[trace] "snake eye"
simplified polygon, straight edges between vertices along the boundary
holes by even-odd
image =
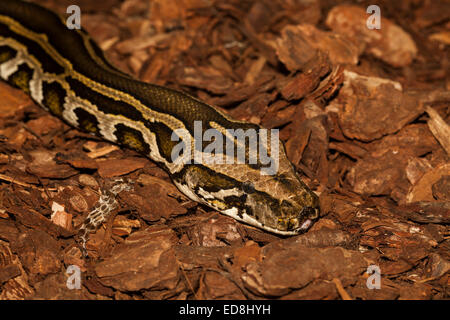
[[[319,216],[319,211],[317,208],[309,207],[304,207],[299,215],[304,216],[312,220],[314,220],[318,218]]]
[[[245,193],[250,194],[254,193],[255,192],[255,188],[252,182],[248,181],[242,183],[242,189]]]

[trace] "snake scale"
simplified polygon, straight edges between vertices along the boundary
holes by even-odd
[[[216,108],[180,91],[139,81],[120,71],[109,63],[101,50],[87,33],[81,29],[70,30],[62,17],[38,5],[18,0],[0,0],[0,75],[3,80],[29,94],[36,103],[73,127],[103,138],[108,141],[130,148],[151,159],[164,169],[181,192],[193,200],[206,205],[237,220],[273,233],[284,235],[293,235],[306,231],[319,215],[318,197],[300,180],[286,155],[283,145],[276,135],[279,148],[266,145],[266,151],[269,156],[278,160],[275,174],[262,174],[263,165],[261,161],[244,163],[237,161],[195,161],[193,154],[205,155],[207,142],[200,139],[197,130],[203,135],[211,128],[225,135],[227,143],[231,141],[231,151],[243,144],[236,136],[229,137],[230,130],[256,132],[258,138],[262,137],[262,130],[258,125],[234,120]],[[174,161],[173,150],[179,143],[172,135],[180,130],[185,134],[176,136],[187,145],[194,145],[195,151],[184,153],[190,161]],[[262,149],[254,149],[244,146],[245,155],[260,154]],[[230,156],[219,149],[215,149],[214,155]],[[230,160],[236,160],[236,153],[232,152]]]

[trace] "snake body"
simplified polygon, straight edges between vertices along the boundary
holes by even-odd
[[[173,139],[174,132],[183,132],[187,137],[177,137],[189,144],[198,145],[199,138],[195,131],[197,126],[203,135],[210,128],[226,135],[232,130],[252,130],[261,138],[261,129],[258,125],[234,120],[219,110],[185,93],[168,88],[139,81],[115,68],[105,58],[102,51],[85,31],[68,29],[62,17],[36,4],[15,0],[0,0],[0,75],[3,80],[29,94],[34,101],[55,116],[77,128],[134,150],[150,158],[167,171],[174,184],[189,198],[243,222],[277,234],[291,235],[306,231],[319,214],[318,198],[299,178],[288,159],[281,141],[279,148],[266,147],[270,157],[276,157],[278,166],[275,174],[262,174],[263,164],[257,163],[221,162],[173,161],[173,149],[180,143]],[[233,150],[240,143],[236,137],[229,137]],[[246,155],[255,151],[245,147]],[[204,140],[199,147],[207,145]]]

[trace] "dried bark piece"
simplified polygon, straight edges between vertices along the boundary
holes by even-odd
[[[296,126],[296,131],[292,137],[292,138],[287,141],[286,145],[286,149],[288,157],[294,165],[298,165],[302,159],[303,153],[308,144],[313,129],[309,126]]]
[[[4,266],[0,266],[0,285],[1,285],[5,282],[20,275],[21,275],[21,271],[19,267],[16,265],[11,264]]]
[[[19,231],[12,220],[10,219],[0,219],[0,240],[4,240],[9,242],[11,243],[15,241],[16,241],[18,234],[19,236]]]
[[[128,158],[124,159],[114,159],[98,160],[97,162],[99,175],[103,178],[110,178],[127,174],[134,171],[138,169],[144,168],[148,161],[147,159],[143,158]]]
[[[161,42],[166,41],[174,35],[167,33],[162,33],[154,35],[145,37],[141,36],[125,40],[115,45],[115,47],[120,54],[124,55],[129,54],[133,54],[138,51],[144,49],[157,45]]]
[[[237,107],[231,110],[230,110],[229,114],[234,118],[239,120],[253,122],[251,123],[259,124],[261,121],[260,115],[264,114],[265,111],[268,105],[275,99],[275,94],[261,93],[254,96],[242,103]]]
[[[0,287],[5,282],[16,277],[21,275],[21,270],[17,264],[17,257],[12,254],[9,244],[3,241],[0,241],[0,258],[1,256],[0,263]]]
[[[307,64],[317,59],[318,51],[311,46],[297,26],[288,25],[281,31],[281,37],[277,39],[276,46],[276,52],[280,61],[284,64],[289,71],[293,72],[304,69]]]
[[[245,18],[256,33],[260,33],[267,28],[267,22],[272,18],[274,6],[275,2],[267,1],[258,1],[253,3]]]
[[[99,187],[99,185],[96,179],[90,175],[84,174],[82,174],[78,176],[78,181],[81,185],[91,187],[89,188],[98,189]]]
[[[322,215],[333,213],[332,214],[336,217],[339,222],[344,223],[348,223],[353,220],[354,220],[359,210],[358,206],[354,203],[348,197],[337,195],[321,195],[320,200],[322,211]]]
[[[414,123],[404,127],[397,133],[386,136],[367,145],[367,149],[370,150],[372,155],[380,155],[390,150],[396,152],[399,150],[406,151],[412,155],[419,157],[423,156],[437,149],[438,145],[436,140],[430,132],[430,131],[425,124],[418,124]]]
[[[368,274],[364,273],[363,277],[361,277],[355,286],[347,288],[348,292],[354,299],[371,300],[394,300],[399,297],[399,293],[398,286],[394,283],[387,277],[382,277],[381,288],[374,290],[369,290],[367,287],[367,280]]]
[[[433,195],[437,200],[444,201],[450,201],[450,175],[445,175],[440,178],[437,182],[432,185],[432,191]]]
[[[178,72],[177,78],[177,82],[185,85],[207,90],[215,94],[226,94],[233,86],[233,81],[225,75],[220,71],[209,66],[206,67],[200,66],[195,68],[189,67],[180,68]]]
[[[238,231],[238,227],[235,220],[231,218],[220,215],[217,218],[209,219],[208,220],[196,225],[188,231],[188,235],[194,245],[208,247],[225,246],[231,243],[241,243],[244,241]]]
[[[327,157],[328,149],[328,135],[326,127],[326,117],[322,110],[313,104],[306,104],[304,109],[308,119],[299,125],[311,128],[311,132],[308,143],[301,157],[301,162],[309,169],[316,174],[312,175],[314,176],[308,175],[312,178],[317,178],[322,184],[326,184],[328,179],[328,161]],[[319,113],[312,112],[308,116],[307,106],[318,109]],[[291,124],[295,126],[295,123]]]
[[[253,85],[260,74],[265,65],[267,61],[265,57],[261,56],[251,64],[247,73],[244,79],[244,83],[251,85]]]
[[[29,153],[33,160],[27,167],[27,171],[39,177],[44,178],[49,178],[62,179],[70,177],[78,173],[78,172],[70,166],[66,164],[57,164],[55,160],[56,151],[50,151],[43,149],[30,151]]]
[[[177,198],[180,198],[187,201],[188,199],[185,195],[180,192],[174,185],[174,184],[159,177],[153,172],[152,171],[152,175],[145,174],[141,174],[136,181],[136,182],[141,184],[145,186],[155,184],[166,191],[167,193]],[[156,169],[160,169],[159,167],[155,167]],[[165,173],[164,170],[163,173]]]
[[[15,88],[3,82],[0,82],[0,120],[7,118],[13,117],[15,114],[19,114],[21,112],[27,107],[33,104],[30,98],[21,90]]]
[[[400,83],[386,79],[362,76],[350,71],[344,71],[345,82],[337,97],[326,109],[337,113],[342,131],[348,138],[369,141],[380,138],[385,135],[393,133],[399,130],[408,123],[418,117],[423,111],[421,104],[413,95],[404,94]]]
[[[28,230],[28,231],[20,235],[17,241],[11,244],[13,251],[16,252],[24,268],[28,271],[30,276],[35,277],[59,272],[61,267],[61,262],[59,258],[60,248],[60,244],[55,239],[44,232],[39,230]]]
[[[0,135],[3,136],[3,139],[7,138],[7,142],[10,147],[16,150],[21,150],[24,144],[28,141],[38,140],[37,139],[37,138],[24,128],[23,125],[16,125],[18,126],[13,126],[0,129]]]
[[[433,290],[431,286],[425,283],[417,283],[411,284],[407,282],[408,283],[401,284],[403,285],[399,288],[400,293],[399,300],[429,300],[432,298],[433,294]]]
[[[386,153],[372,157],[367,157],[360,160],[351,169],[347,176],[348,181],[352,186],[354,192],[367,195],[389,195],[393,188],[403,185],[406,190],[409,184],[406,178],[404,170],[407,164],[407,153],[403,152],[396,152],[388,151]]]
[[[343,143],[336,142],[332,142],[328,145],[330,150],[335,150],[339,152],[347,155],[354,159],[359,159],[364,158],[367,154],[367,150],[364,148],[356,144],[347,142],[341,142]]]
[[[330,60],[333,64],[349,64],[354,65],[358,64],[360,55],[364,49],[364,45],[359,45],[344,35],[337,33],[324,31],[317,29],[315,26],[307,24],[297,25],[298,29],[312,47],[320,50],[325,53],[327,53]]]
[[[357,43],[364,42],[367,46],[366,51],[378,58],[395,67],[401,67],[409,65],[417,55],[418,48],[410,35],[397,25],[383,16],[381,23],[381,29],[369,29],[366,24],[367,20],[369,16],[364,9],[356,6],[348,5],[340,5],[334,7],[328,14],[326,21],[327,26],[336,32],[344,35],[352,39]]]
[[[379,262],[379,266],[383,273],[387,276],[398,275],[406,272],[412,269],[415,266],[405,261],[402,260],[396,261],[383,260]]]
[[[254,94],[267,92],[273,89],[275,85],[274,77],[274,73],[270,73],[262,72],[260,76],[253,85],[234,83],[233,90],[228,90],[223,97],[204,98],[205,101],[207,98],[210,104],[222,107],[226,107],[238,102],[241,102],[251,98]]]
[[[67,286],[68,275],[63,272],[58,272],[60,273],[50,275],[41,281],[37,282],[34,286],[35,290],[34,299],[43,300],[89,300],[101,299],[102,297],[91,293],[82,285],[79,289],[69,290]],[[84,285],[84,278],[82,282]]]
[[[0,284],[1,288],[0,293],[0,299],[5,300],[18,300],[27,299],[31,297],[33,293],[33,289],[28,285],[28,277],[20,262],[19,258],[11,252],[10,244],[0,240]]]
[[[432,252],[429,256],[425,271],[425,277],[427,278],[431,278],[436,279],[441,277],[445,274],[450,271],[450,261],[449,261],[438,254]]]
[[[450,45],[450,33],[449,31],[445,31],[443,32],[435,33],[429,36],[429,40],[441,42],[441,43],[446,45]]]
[[[145,230],[136,232],[127,238],[124,243],[117,246],[113,249],[111,256],[96,265],[95,270],[100,282],[104,285],[123,291],[136,291],[144,289],[159,290],[173,290],[176,286],[179,280],[179,268],[177,264],[173,247],[178,240],[175,233],[171,229],[157,228],[148,228]]]
[[[92,277],[83,281],[83,285],[91,292],[97,294],[101,294],[101,295],[113,297],[115,293],[115,292],[112,288],[108,287],[105,286],[101,284],[97,277]],[[117,300],[117,295],[116,298]]]
[[[437,111],[432,108],[428,106],[425,110],[428,114],[430,118],[427,123],[430,130],[436,138],[447,153],[450,157],[450,127],[440,116]]]
[[[276,128],[288,123],[292,121],[296,112],[297,112],[296,107],[291,105],[289,107],[288,102],[282,100],[278,100],[273,103],[267,108],[265,113],[261,120],[261,125],[265,128]]]
[[[136,15],[145,15],[147,12],[148,8],[148,4],[147,2],[143,2],[139,0],[126,0],[120,4],[120,13],[127,16]]]
[[[89,157],[84,153],[80,152],[79,152],[75,154],[71,153],[66,153],[62,154],[62,153],[56,155],[56,160],[60,163],[66,163],[77,169],[96,169],[98,168],[98,164],[96,160]]]
[[[435,235],[429,232],[427,227],[405,222],[386,216],[381,217],[377,215],[372,214],[369,219],[362,224],[362,233],[359,244],[360,246],[374,247],[386,249],[386,256],[392,260],[401,260],[403,259],[410,260],[409,264],[419,260],[425,256],[432,248],[437,246],[440,239],[437,239]],[[399,212],[398,207],[389,209],[401,216],[406,213]],[[407,248],[406,252],[401,250]]]
[[[134,208],[145,221],[154,222],[159,220],[163,217],[167,219],[174,216],[187,213],[187,209],[178,202],[177,200],[170,196],[173,189],[164,187],[162,184],[152,184],[142,187],[136,187],[134,191],[125,193],[128,196],[121,197],[123,203],[127,205],[130,208]]]
[[[340,248],[307,248],[299,244],[288,248],[278,247],[280,246],[263,248],[264,261],[257,263],[252,263],[247,266],[246,271],[241,277],[246,287],[253,292],[259,295],[268,296],[280,296],[285,295],[293,290],[305,287],[315,279],[331,280],[334,278],[339,278],[347,285],[366,269],[367,265],[361,253]]]
[[[64,125],[62,121],[51,115],[46,115],[35,119],[30,120],[26,124],[27,128],[31,130],[35,135],[36,133],[39,137],[40,136],[46,135],[52,132],[57,132],[57,131],[62,129]]]
[[[139,228],[141,225],[140,221],[135,219],[136,220],[129,219],[123,216],[120,215],[115,217],[112,227],[112,231],[115,235],[123,237],[123,236],[127,236],[131,234],[133,228]]]
[[[238,248],[234,251],[233,258],[233,263],[231,267],[235,272],[242,272],[247,264],[255,262],[261,262],[263,257],[261,256],[262,250],[256,242],[250,240],[246,242],[244,246]]]
[[[305,72],[304,73],[300,73],[292,77],[283,79],[282,81],[279,81],[278,86],[284,99],[289,100],[297,100],[303,98],[316,89],[320,82],[320,79],[330,71],[330,67],[328,63],[324,59],[320,54],[317,60],[312,67]],[[304,67],[306,68],[306,64]]]
[[[301,290],[296,290],[288,294],[281,297],[280,300],[335,300],[339,298],[336,288],[335,284],[331,282],[327,281],[319,280],[315,280],[305,288],[299,289]]]
[[[204,0],[184,0],[180,1],[176,0],[158,0],[150,2],[148,11],[150,14],[149,18],[158,31],[168,30],[183,26],[186,22],[187,18],[191,16],[191,12],[195,12],[196,10],[207,9],[211,6],[211,2]]]
[[[431,169],[432,169],[432,167],[428,160],[424,158],[413,157],[408,159],[408,163],[406,169],[406,175],[409,181],[412,185],[415,185],[425,173]]]
[[[425,1],[415,12],[415,17],[414,21],[416,26],[421,29],[442,23],[448,19],[448,13],[450,9],[450,4],[445,0],[437,0],[435,1]]]
[[[450,175],[450,164],[445,163],[439,166],[426,172],[422,177],[409,191],[406,199],[408,203],[420,201],[433,201],[434,199],[432,191],[432,185],[440,180],[444,176]]]
[[[99,143],[92,141],[87,141],[83,146],[84,149],[88,150],[87,156],[92,159],[96,159],[111,153],[112,152],[120,149],[118,146],[109,144],[106,145],[101,147],[98,147]]]
[[[435,201],[431,202],[423,201],[408,204],[400,207],[401,212],[409,219],[421,223],[427,223],[446,224],[450,223],[450,203],[446,201],[438,202]]]
[[[379,194],[389,194],[392,190],[396,189],[398,193],[396,197],[399,201],[403,201],[410,186],[408,182],[417,181],[431,166],[426,159],[419,158],[417,157],[428,153],[437,148],[437,142],[424,124],[412,124],[403,128],[397,133],[393,135],[389,135],[366,146],[367,150],[371,151],[357,161],[357,163],[351,168],[347,177],[355,192],[372,195]]]
[[[199,299],[210,299],[214,300],[221,299],[225,299],[242,300],[246,298],[242,293],[240,289],[231,281],[222,275],[216,272],[206,272],[202,279],[198,290],[196,293],[196,297]]]
[[[6,211],[14,215],[17,220],[22,224],[28,227],[38,230],[40,229],[45,231],[46,233],[56,237],[60,236],[65,237],[69,237],[73,235],[72,232],[53,223],[42,215],[35,211],[31,209],[25,209],[25,208],[12,205],[6,205]]]
[[[91,206],[83,195],[79,194],[74,194],[76,195],[71,196],[69,200],[71,207],[76,211],[80,213],[86,213],[89,209]]]
[[[408,269],[412,267],[428,255],[429,246],[417,246],[414,240],[412,242],[408,238],[409,234],[404,236],[400,233],[395,234],[401,237],[403,236],[402,243],[402,247],[385,247],[382,249],[382,253],[381,257],[383,257],[392,262],[393,261],[397,262],[399,261],[403,261],[410,265]],[[407,267],[406,265],[402,265],[400,264],[400,268]],[[398,268],[399,266],[394,264],[393,268]],[[394,274],[387,270],[386,271],[387,274]],[[397,273],[405,272],[407,270],[404,270]],[[383,268],[383,272],[385,272]]]
[[[72,214],[67,213],[64,208],[64,207],[59,205],[55,202],[53,202],[52,208],[53,214],[52,212],[51,220],[54,224],[59,226],[68,230],[72,230]]]
[[[77,0],[75,3],[79,5],[82,9],[84,13],[85,10],[86,12],[98,10],[101,11],[106,11],[112,7],[118,6],[118,0],[107,0],[100,2],[93,2],[90,0]],[[60,13],[62,15],[66,14],[67,7],[74,4],[75,1],[67,0],[60,0],[56,1],[40,1],[41,5],[43,5],[55,11]]]
[[[233,252],[233,248],[229,246],[223,247],[209,247],[197,246],[177,245],[175,248],[177,260],[179,261],[181,267],[185,270],[193,270],[197,268],[218,268],[218,261],[227,257],[232,256]]]
[[[105,44],[115,38],[117,39],[120,35],[120,30],[114,17],[103,13],[99,14],[89,14],[85,13],[83,16],[83,26],[89,34],[93,37],[96,42],[103,50],[107,50],[111,45],[105,46]]]

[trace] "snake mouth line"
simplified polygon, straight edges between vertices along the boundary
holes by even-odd
[[[266,226],[264,226],[264,230],[268,231],[275,234],[285,236],[293,236],[301,234],[305,232],[312,226],[313,222],[313,220],[309,219],[305,220],[300,227],[295,229],[295,230],[284,231],[273,228]]]
[[[314,219],[308,219],[303,222],[300,226],[295,229],[291,230],[282,230],[271,227],[270,226],[261,224],[260,222],[252,217],[247,215],[243,215],[242,217],[238,216],[234,210],[235,208],[227,210],[221,212],[226,215],[230,216],[239,221],[241,221],[249,225],[262,229],[271,233],[283,236],[293,236],[301,234],[307,231],[314,223]]]

